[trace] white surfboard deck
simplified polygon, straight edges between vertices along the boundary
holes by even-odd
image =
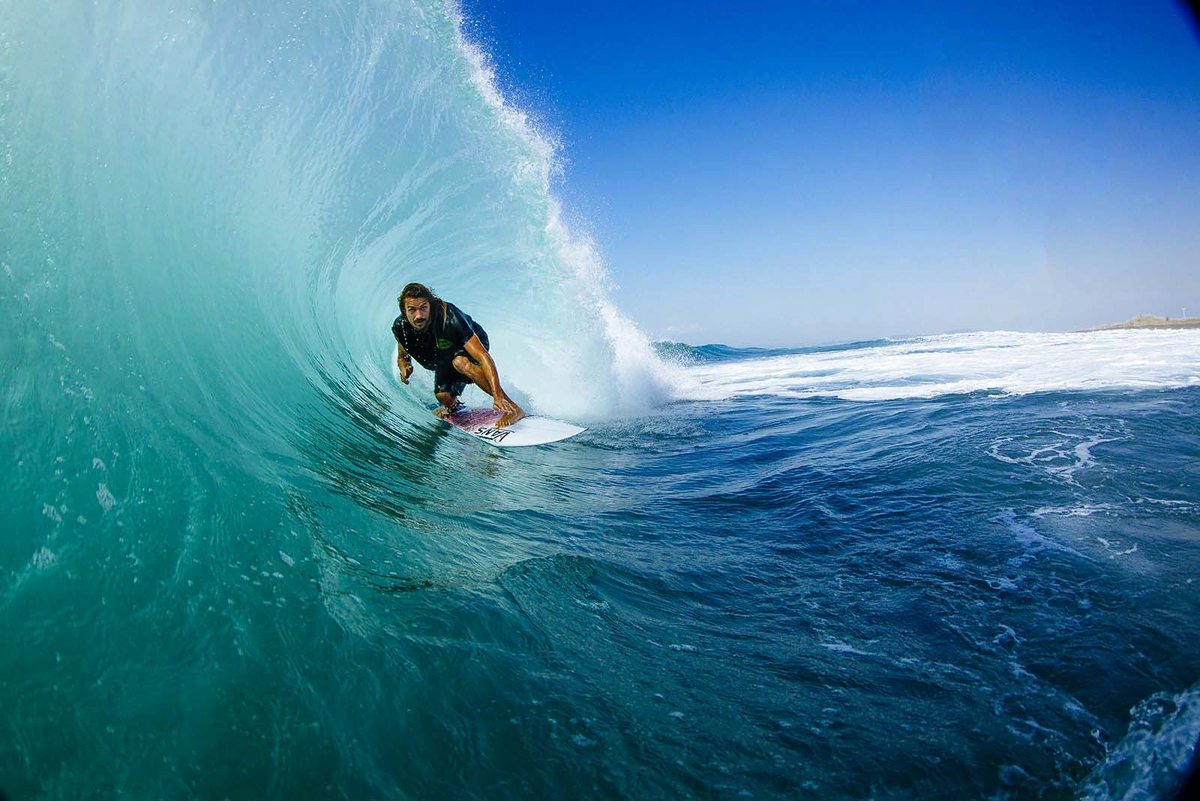
[[[461,407],[456,413],[442,419],[446,422],[474,437],[499,447],[516,447],[546,444],[563,440],[583,432],[586,428],[550,418],[532,416],[524,418],[509,426],[500,428],[495,425],[503,414],[491,408]]]

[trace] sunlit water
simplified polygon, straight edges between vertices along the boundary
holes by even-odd
[[[1155,798],[1170,794],[1199,734],[1200,333],[1184,331],[956,335],[780,351],[650,346],[609,302],[601,263],[587,239],[565,226],[551,193],[553,145],[496,93],[482,54],[464,42],[453,6],[373,3],[233,8],[221,3],[32,4],[0,0],[0,337],[6,498],[0,544],[0,792],[21,798],[798,797],[833,798]],[[550,448],[495,450],[454,433],[428,415],[429,375],[399,384],[389,330],[399,286],[414,278],[431,284],[487,326],[506,385],[528,408],[588,424],[588,432]]]

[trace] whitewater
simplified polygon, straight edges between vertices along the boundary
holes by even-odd
[[[10,799],[145,798],[1170,798],[1180,785],[1200,730],[1200,331],[976,332],[770,350],[651,342],[614,305],[600,250],[555,201],[559,147],[528,113],[508,102],[455,4],[436,1],[236,5],[214,2],[0,3],[0,335],[5,503],[0,508],[0,794]],[[528,410],[581,422],[589,431],[556,446],[500,451],[459,436],[429,415],[429,374],[399,383],[390,328],[400,287],[410,279],[427,283],[486,327],[505,387]]]

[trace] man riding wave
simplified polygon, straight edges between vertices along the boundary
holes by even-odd
[[[392,328],[398,347],[397,363],[402,381],[406,384],[413,370],[412,358],[434,374],[434,392],[440,406],[434,413],[440,417],[453,414],[460,405],[459,397],[469,380],[493,398],[493,408],[503,413],[496,426],[505,427],[523,418],[525,413],[501,388],[496,366],[488,351],[489,341],[485,330],[456,306],[437,297],[425,286],[419,283],[408,283],[397,300],[402,314],[395,319]]]

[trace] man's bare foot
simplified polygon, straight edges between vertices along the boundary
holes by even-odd
[[[497,427],[503,428],[513,424],[526,416],[522,410],[518,409],[515,411],[505,412],[497,422]]]
[[[442,406],[438,406],[433,412],[438,418],[443,419],[453,415],[460,409],[461,403],[456,401],[452,407]]]

